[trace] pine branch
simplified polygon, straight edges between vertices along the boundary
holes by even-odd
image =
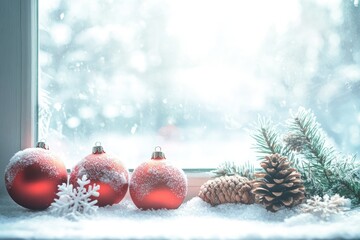
[[[233,162],[224,162],[217,167],[218,168],[212,171],[215,175],[215,177],[226,176],[238,175],[250,179],[254,179],[254,175],[255,169],[253,164],[249,161],[245,161],[238,165],[237,165]]]
[[[307,110],[300,108],[295,116],[288,122],[291,135],[291,141],[287,141],[287,149],[296,149],[299,154],[303,156],[302,161],[298,168],[304,178],[307,191],[310,195],[314,195],[318,194],[322,196],[326,194],[333,194],[338,193],[349,198],[360,200],[360,165],[355,161],[356,157],[345,157],[336,151],[335,148],[327,143],[327,138],[324,133],[311,110]],[[290,143],[298,144],[302,141],[302,146],[297,148]]]
[[[254,126],[255,130],[252,136],[255,141],[254,148],[258,154],[257,159],[261,161],[264,160],[265,156],[278,153],[279,154],[287,157],[287,158],[294,168],[298,168],[299,160],[291,149],[286,147],[281,140],[280,135],[274,125],[271,119],[267,119],[260,116],[256,125]]]
[[[339,194],[351,199],[356,203],[360,203],[360,163],[356,161],[356,157],[346,157],[335,150],[335,148],[328,143],[326,136],[312,111],[299,108],[298,112],[288,122],[289,132],[282,141],[271,120],[262,118],[259,118],[258,123],[252,136],[255,140],[254,148],[258,154],[257,158],[262,161],[265,156],[277,153],[287,157],[292,164],[301,174],[308,195],[318,195],[323,196],[326,194]]]
[[[281,154],[282,152],[282,146],[279,135],[276,130],[271,120],[259,117],[257,125],[255,127],[255,131],[252,135],[252,136],[256,142],[254,145],[254,148],[259,155],[257,156],[258,160],[263,160],[265,156],[272,154],[277,154],[275,153]]]
[[[305,176],[306,185],[313,185],[307,190],[314,191],[312,194],[322,194],[318,192],[320,187],[320,191],[326,191],[330,189],[334,181],[334,178],[329,169],[332,163],[336,158],[336,153],[333,147],[326,145],[326,138],[321,129],[319,124],[316,120],[316,116],[310,111],[300,107],[297,113],[288,123],[290,131],[294,138],[302,139],[303,145],[300,152],[306,160],[304,164],[306,167],[298,170]],[[311,178],[316,178],[316,182]],[[321,184],[317,186],[313,184]]]
[[[360,163],[356,161],[356,155],[348,157],[344,157],[340,159],[333,165],[331,170],[338,179],[339,183],[333,186],[334,191],[338,192],[343,195],[353,198],[357,199],[358,204],[360,201]]]

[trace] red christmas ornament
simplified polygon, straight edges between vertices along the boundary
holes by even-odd
[[[70,178],[70,182],[73,186],[77,186],[77,179],[82,177],[83,175],[87,175],[91,185],[95,184],[100,185],[100,191],[99,189],[100,196],[96,198],[98,206],[102,207],[103,206],[116,204],[120,202],[124,197],[128,189],[129,176],[128,171],[124,166],[120,160],[113,156],[109,154],[105,153],[102,146],[98,145],[93,147],[92,154],[88,155],[80,162],[76,165],[71,173]]]
[[[63,162],[52,152],[48,148],[44,142],[39,142],[36,148],[28,148],[22,151],[17,152],[11,159],[5,170],[5,184],[10,197],[18,204],[26,208],[34,210],[43,210],[49,207],[56,197],[58,186],[67,182],[67,171]]]
[[[130,195],[135,205],[139,208],[144,210],[151,209],[176,209],[181,205],[187,193],[187,179],[185,173],[180,169],[172,165],[166,160],[165,155],[161,151],[161,147],[156,147],[154,152],[153,152],[151,160],[146,161],[136,168],[132,174],[130,182]],[[155,151],[158,148],[160,151]]]

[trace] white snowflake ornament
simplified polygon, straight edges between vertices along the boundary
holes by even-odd
[[[81,179],[79,178],[77,182],[79,186],[74,188],[72,184],[69,184],[69,178],[66,185],[64,182],[63,184],[58,186],[58,190],[57,196],[60,197],[51,204],[50,211],[55,214],[59,216],[64,216],[73,219],[75,219],[81,216],[88,216],[96,212],[99,206],[95,206],[98,200],[92,200],[91,197],[99,197],[100,193],[98,191],[100,188],[100,186],[95,184],[93,186],[89,185],[90,180],[88,180],[86,175],[83,175]],[[86,188],[87,184],[89,186]]]
[[[309,199],[304,203],[300,205],[300,211],[304,213],[311,213],[318,216],[324,220],[328,220],[331,215],[336,214],[342,214],[346,211],[350,210],[351,205],[351,201],[347,198],[341,197],[337,194],[330,196],[326,195],[322,197],[318,196],[315,196],[310,199]]]

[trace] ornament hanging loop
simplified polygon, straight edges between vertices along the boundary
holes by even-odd
[[[105,152],[102,146],[101,147],[101,142],[97,141],[96,143],[95,141],[95,145],[92,149],[92,153],[94,154],[98,154],[105,153]]]
[[[160,146],[156,146],[155,149],[155,150],[152,154],[152,155],[151,159],[155,160],[159,160],[166,159],[165,156],[165,154],[161,151],[161,147]]]
[[[49,146],[46,144],[44,140],[40,140],[38,143],[37,141],[36,148],[41,148],[47,150],[49,150]]]

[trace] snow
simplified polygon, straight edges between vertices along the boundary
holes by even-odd
[[[76,117],[70,117],[66,122],[67,126],[70,128],[77,128],[81,123],[80,119]]]
[[[10,160],[5,170],[5,175],[7,187],[11,187],[16,176],[17,176],[18,172],[31,165],[36,164],[40,167],[42,171],[46,172],[50,177],[60,177],[59,166],[53,164],[59,162],[59,158],[54,152],[40,148],[27,148],[14,154],[14,155]],[[63,168],[65,169],[65,165]]]
[[[170,164],[168,160],[148,160],[136,168],[133,173],[130,182],[130,187],[134,190],[131,194],[136,194],[136,198],[142,199],[146,196],[156,188],[163,184],[167,186],[170,190],[173,193],[179,198],[185,199],[187,191],[187,178],[183,170],[174,166]]]
[[[72,34],[73,36],[72,30],[68,25],[64,24],[54,24],[51,29],[50,32],[52,38],[57,46],[60,46],[65,45],[70,43],[72,39]]]
[[[128,173],[122,162],[114,155],[106,153],[101,154],[91,154],[87,156],[81,161],[77,164],[73,171],[72,176],[76,179],[81,177],[84,175],[88,175],[90,179],[96,181],[100,181],[109,185],[113,190],[117,191],[121,191],[121,190],[125,184],[128,184]]]
[[[299,213],[294,210],[281,210],[276,213],[267,212],[261,205],[226,204],[212,207],[196,196],[176,210],[167,210],[145,211],[138,210],[132,202],[127,199],[116,205],[98,209],[97,213],[91,217],[84,217],[76,221],[52,215],[49,210],[40,212],[29,211],[16,205],[8,198],[0,198],[0,238],[85,239],[167,239],[270,239],[337,238],[360,238],[360,229],[358,225],[360,221],[360,209],[357,208],[340,215],[332,215],[327,222],[309,213]]]

